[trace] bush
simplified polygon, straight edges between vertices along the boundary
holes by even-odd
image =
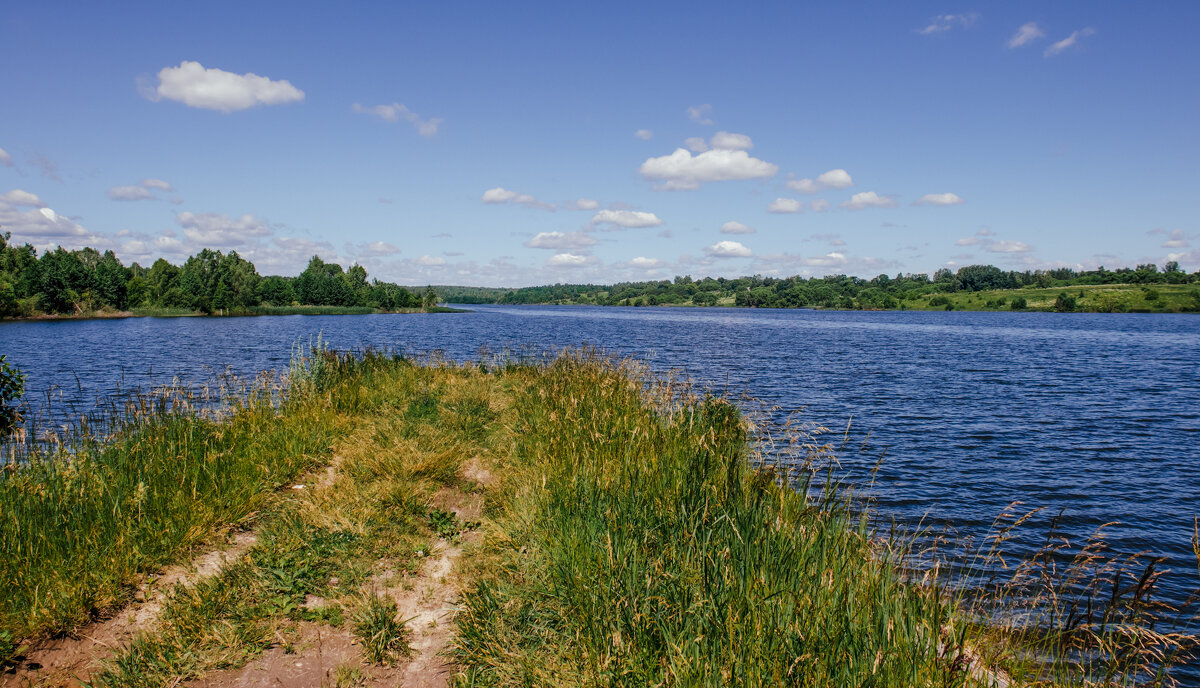
[[[1015,311],[1018,310],[1023,310],[1027,308],[1027,300],[1023,297],[1014,297],[1010,303],[1010,309]]]
[[[19,425],[22,419],[16,403],[23,394],[25,376],[17,369],[11,367],[5,360],[5,355],[0,354],[0,438],[7,436]]]
[[[1072,312],[1076,310],[1076,298],[1064,292],[1063,292],[1056,298],[1054,306],[1056,312]]]

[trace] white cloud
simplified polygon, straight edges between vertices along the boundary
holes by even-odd
[[[412,123],[420,136],[429,137],[436,135],[439,127],[444,120],[442,118],[422,119],[417,113],[413,112],[406,106],[400,103],[385,104],[367,107],[355,102],[352,107],[355,112],[365,114],[375,115],[388,122],[395,123],[403,120]]]
[[[723,224],[720,229],[720,233],[737,235],[742,234],[751,234],[756,233],[755,229],[739,222],[734,221],[730,221]]]
[[[845,189],[854,185],[852,178],[846,170],[838,168],[820,174],[815,180],[807,178],[790,180],[785,183],[787,187],[799,193],[806,194],[814,194],[826,189]]]
[[[824,199],[816,199],[811,202],[811,209],[816,212],[822,212],[827,211],[830,207],[830,202]]]
[[[482,202],[489,204],[501,204],[506,203],[518,196],[517,192],[507,190],[501,187],[486,190],[481,197]]]
[[[653,131],[648,129],[639,129],[634,133],[635,137],[644,140],[650,140],[653,136]]]
[[[994,241],[987,245],[986,249],[990,252],[997,253],[1026,253],[1032,251],[1032,247],[1024,242],[1008,240]]]
[[[1014,48],[1022,46],[1032,41],[1045,37],[1045,34],[1036,22],[1028,22],[1020,27],[1014,35],[1010,39],[1008,43],[1008,48]]]
[[[39,199],[35,205],[29,200],[36,200],[36,195],[20,192],[32,198],[16,196],[17,204],[8,200],[14,196],[12,191],[0,197],[0,226],[4,232],[12,232],[11,244],[31,243],[40,250],[48,250],[60,244],[68,248],[80,248],[87,244],[102,249],[107,247],[107,243],[78,224],[56,213],[48,207],[35,207],[28,210],[18,210],[16,206],[44,206]]]
[[[429,267],[430,266],[441,266],[446,264],[447,262],[444,258],[431,256],[427,254],[412,261],[418,265]]]
[[[592,224],[611,224],[627,228],[635,228],[652,227],[662,225],[663,221],[653,213],[641,211],[619,210],[600,210],[592,219]]]
[[[718,131],[712,138],[710,142],[712,148],[724,150],[747,150],[753,148],[753,144],[752,139],[748,136],[743,134],[731,133],[723,131]]]
[[[586,233],[581,231],[565,233],[554,231],[539,233],[524,244],[526,247],[558,250],[581,249],[596,245],[598,241]]]
[[[663,188],[667,190],[692,190],[707,182],[754,179],[774,176],[778,171],[778,166],[750,156],[743,150],[711,150],[695,155],[683,148],[679,148],[671,155],[647,159],[640,167],[641,174],[646,178],[664,180]]]
[[[0,202],[16,206],[45,207],[46,205],[36,194],[19,189],[14,189],[0,196]]]
[[[235,220],[224,214],[181,212],[176,219],[178,224],[183,227],[185,236],[191,241],[204,247],[215,248],[246,245],[249,238],[268,236],[274,231],[262,220],[250,214],[245,214]]]
[[[574,210],[594,210],[599,208],[599,202],[593,199],[584,198],[580,198],[567,204],[569,209]]]
[[[968,14],[952,14],[938,15],[931,19],[929,24],[918,31],[922,35],[930,35],[945,32],[957,27],[967,28],[973,25],[978,18],[978,14],[974,13]]]
[[[984,240],[977,236],[958,239],[955,243],[956,246],[972,246],[977,245],[983,242]]]
[[[685,147],[686,147],[694,153],[701,153],[710,149],[706,141],[701,137],[690,137],[684,140]]]
[[[587,256],[579,255],[568,253],[560,253],[550,257],[546,262],[546,265],[552,267],[579,267],[587,264],[593,260]]]
[[[704,249],[706,254],[711,257],[720,258],[749,257],[753,255],[751,250],[739,242],[728,240],[722,240]]]
[[[854,194],[851,199],[840,204],[843,208],[853,211],[862,210],[868,208],[890,208],[898,206],[896,199],[890,197],[877,195],[875,191],[868,191]]]
[[[1088,27],[1072,32],[1069,36],[1047,47],[1044,53],[1045,57],[1055,56],[1076,45],[1079,39],[1094,34],[1095,30],[1091,27]]]
[[[158,87],[145,86],[142,91],[143,96],[153,101],[165,99],[182,103],[190,107],[216,110],[227,113],[260,105],[276,105],[302,101],[306,94],[286,80],[274,80],[251,73],[241,75],[214,68],[206,69],[198,62],[184,61],[177,67],[168,67],[158,71]]]
[[[397,246],[389,242],[381,241],[375,241],[348,248],[348,250],[360,257],[383,257],[400,253],[401,249]]]
[[[137,185],[129,186],[117,186],[108,190],[107,195],[111,200],[124,201],[133,201],[151,199],[155,198],[153,194],[143,186]]]
[[[771,213],[781,214],[790,213],[798,213],[803,212],[804,206],[802,202],[796,199],[782,198],[778,198],[768,205],[767,211]]]
[[[636,257],[629,261],[631,267],[642,269],[652,269],[662,267],[666,265],[666,263],[656,258]]]
[[[1184,232],[1180,229],[1174,229],[1169,232],[1168,238],[1162,245],[1163,248],[1186,248],[1190,246],[1188,239]]]
[[[154,189],[169,192],[174,190],[171,184],[165,181],[151,178],[147,178],[141,182],[141,186],[147,189]]]
[[[527,207],[552,211],[557,207],[553,204],[543,202],[528,194],[524,194],[499,187],[484,191],[481,197],[482,202],[488,204],[500,204],[511,203]]]
[[[709,116],[713,107],[709,104],[701,104],[687,108],[687,117],[693,121],[703,125],[712,125],[713,121]]]
[[[0,148],[0,164],[10,168],[14,164],[10,154],[6,152],[3,148]]]
[[[913,202],[913,205],[924,205],[947,206],[960,204],[964,203],[963,199],[953,193],[943,193],[939,194],[931,193],[923,196]]]

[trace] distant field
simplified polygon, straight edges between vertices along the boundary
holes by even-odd
[[[1074,311],[1093,312],[1200,312],[1200,288],[1190,284],[1179,285],[1163,284],[1145,286],[1141,285],[1121,284],[1116,285],[1079,285],[1067,287],[1029,288],[921,295],[918,299],[901,301],[902,308],[912,310],[946,310],[947,302],[955,310],[987,311],[992,310],[1013,310],[1013,302],[1023,298],[1027,310],[1056,310],[1056,302],[1063,293],[1075,300]]]

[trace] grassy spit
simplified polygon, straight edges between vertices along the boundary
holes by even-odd
[[[157,686],[246,663],[270,646],[293,642],[302,623],[352,627],[369,662],[402,662],[409,645],[393,602],[374,593],[386,578],[414,572],[436,537],[456,537],[466,526],[432,505],[443,488],[480,492],[488,500],[481,535],[464,555],[462,604],[454,650],[459,685],[649,685],[976,686],[1004,673],[1021,685],[1167,684],[1164,671],[1194,639],[1155,631],[1147,599],[1153,576],[1133,595],[1113,591],[1112,604],[1069,614],[1061,576],[1048,587],[1029,586],[1033,570],[982,608],[931,569],[912,572],[910,539],[872,531],[868,518],[834,488],[810,496],[804,476],[761,466],[749,424],[733,405],[647,375],[641,367],[582,352],[539,363],[413,364],[400,358],[319,353],[296,368],[287,402],[278,407],[252,396],[219,423],[190,417],[155,418],[101,448],[40,461],[7,474],[0,486],[0,622],[13,640],[69,630],[124,601],[137,577],[181,556],[220,527],[252,522],[259,539],[247,555],[214,577],[172,591],[158,625],[115,653],[96,685]],[[463,477],[462,463],[483,460],[500,479],[487,489]],[[318,466],[329,462],[331,483],[316,490]],[[800,455],[825,451],[799,443]],[[284,489],[298,478],[307,489]],[[1053,590],[1058,598],[1025,592]]]

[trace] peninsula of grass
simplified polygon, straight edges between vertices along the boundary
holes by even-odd
[[[760,452],[762,435],[732,403],[650,375],[639,365],[578,351],[539,361],[421,362],[377,354],[354,356],[317,351],[295,364],[287,389],[265,387],[238,400],[218,418],[158,413],[134,421],[114,438],[12,467],[0,479],[0,648],[11,662],[49,635],[77,633],[126,604],[140,581],[228,529],[253,528],[255,546],[219,574],[170,592],[158,623],[111,653],[91,680],[96,686],[164,686],[246,664],[273,646],[294,642],[303,623],[354,629],[366,662],[403,663],[408,650],[406,619],[374,592],[383,575],[407,576],[434,545],[476,529],[457,570],[461,595],[452,652],[458,685],[896,686],[1093,685],[1170,685],[1166,672],[1195,642],[1191,636],[1163,631],[1149,601],[1155,577],[1111,591],[1098,583],[1028,581],[985,607],[935,567],[916,567],[908,536],[873,530],[870,517],[837,487],[811,490],[810,471],[791,469],[829,449],[797,439],[794,465],[774,465]],[[438,495],[448,488],[477,495],[485,502],[480,523],[459,522],[438,507]],[[483,466],[495,479],[477,483],[464,468]],[[1096,593],[1082,607],[1078,588]]]

